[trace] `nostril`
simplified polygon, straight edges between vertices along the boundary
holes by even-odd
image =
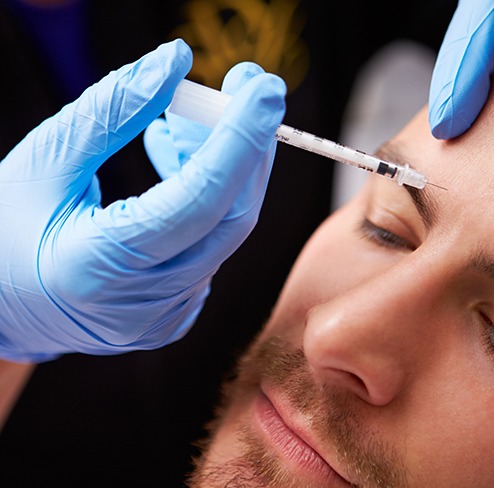
[[[357,375],[353,373],[349,372],[348,374],[351,378],[352,382],[353,380],[359,388],[366,389],[366,386],[363,380]]]
[[[359,396],[365,399],[369,398],[369,392],[365,383],[361,378],[361,377],[356,374],[347,371],[345,374],[347,378],[347,381],[349,385],[349,388],[353,391]]]
[[[347,370],[335,368],[321,368],[316,370],[315,369],[315,374],[325,385],[332,384],[352,392],[364,400],[368,400],[370,396],[370,393],[364,381],[360,377],[360,376]]]

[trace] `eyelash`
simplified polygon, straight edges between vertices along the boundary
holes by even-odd
[[[397,235],[392,232],[374,224],[369,219],[365,218],[359,223],[359,232],[364,238],[381,246],[393,249],[398,249],[415,250],[415,246],[405,239]]]
[[[481,319],[484,323],[483,330],[483,344],[487,352],[494,355],[494,325],[492,321],[487,314],[479,310],[479,314]]]

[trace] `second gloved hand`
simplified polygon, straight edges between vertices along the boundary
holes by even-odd
[[[490,0],[460,0],[441,46],[433,73],[429,99],[429,119],[433,135],[440,139],[449,139],[460,135],[472,125],[486,101],[490,85],[490,76],[494,69],[494,2]]]
[[[103,209],[100,204],[100,192],[95,172],[105,160],[148,126],[169,105],[174,89],[191,67],[191,51],[181,40],[164,45],[135,63],[121,68],[87,90],[79,99],[30,133],[0,164],[0,214],[4,236],[0,243],[0,358],[21,361],[44,361],[65,353],[115,354],[132,350],[156,348],[182,337],[197,318],[209,289],[211,278],[221,264],[243,241],[255,225],[264,195],[274,155],[274,134],[284,115],[285,84],[278,77],[249,70],[225,83],[235,95],[221,120],[212,132],[190,123],[177,121],[173,136],[157,122],[146,136],[147,151],[164,180],[141,195],[116,202]]]

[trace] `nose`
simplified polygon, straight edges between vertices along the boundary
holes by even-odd
[[[428,273],[424,270],[397,264],[335,297],[310,309],[307,313],[303,341],[304,353],[317,379],[327,385],[336,385],[352,392],[372,405],[385,405],[393,401],[404,389],[416,370],[425,364],[425,357],[432,346],[431,320],[436,320],[433,310],[438,298],[432,272]]]

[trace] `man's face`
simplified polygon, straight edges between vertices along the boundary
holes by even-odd
[[[480,119],[466,135],[449,143],[431,138],[425,109],[396,137],[382,148],[382,158],[410,164],[448,191],[430,187],[423,191],[412,191],[375,175],[353,201],[327,219],[309,240],[293,269],[269,321],[240,364],[239,380],[228,388],[229,399],[212,428],[212,437],[190,486],[201,487],[341,488],[346,487],[491,488],[494,484],[494,247],[494,102],[491,98]]]

